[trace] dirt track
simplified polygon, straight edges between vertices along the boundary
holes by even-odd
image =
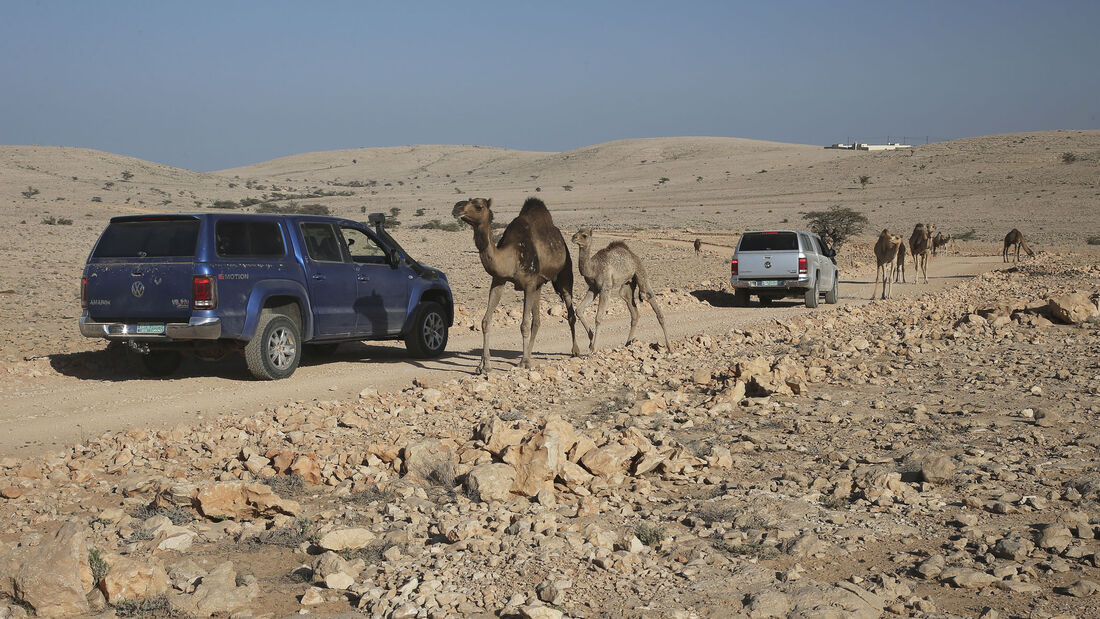
[[[408,359],[401,343],[346,344],[332,357],[305,361],[291,379],[274,382],[252,381],[239,358],[213,363],[187,362],[178,374],[168,379],[145,379],[105,351],[52,354],[43,350],[30,377],[0,385],[5,404],[0,416],[0,453],[22,456],[43,453],[66,443],[129,427],[160,428],[226,415],[248,414],[289,401],[352,399],[364,389],[399,390],[415,379],[433,385],[474,372],[480,354],[482,334],[462,328],[452,330],[448,354],[441,359],[421,362]],[[719,334],[776,317],[787,317],[804,312],[836,311],[825,305],[810,311],[793,300],[768,307],[733,308],[725,291],[701,290],[692,293],[702,303],[678,304],[664,310],[673,347],[677,340],[701,333]],[[1003,266],[999,256],[945,256],[932,261],[929,284],[897,284],[893,296],[916,296],[930,290],[940,290],[977,274]],[[569,351],[567,326],[558,320],[544,320],[535,348],[535,362],[564,357]],[[505,373],[519,356],[519,335],[516,326],[496,327],[492,334],[494,369]],[[867,303],[871,293],[872,272],[867,271],[845,277],[842,272],[841,305]],[[616,314],[601,338],[603,348],[620,345],[626,333],[626,315]],[[657,326],[649,309],[644,307],[637,337],[643,341],[657,341]]]

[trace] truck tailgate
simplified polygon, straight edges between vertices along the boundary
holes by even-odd
[[[191,260],[169,262],[159,261],[90,263],[85,271],[89,316],[96,321],[107,322],[187,322],[191,314],[191,302],[194,268],[194,264]]]
[[[738,277],[743,280],[752,279],[781,279],[798,278],[798,259],[799,255],[797,251],[765,252],[738,252]]]

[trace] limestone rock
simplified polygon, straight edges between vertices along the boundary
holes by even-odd
[[[325,550],[338,552],[343,550],[364,548],[372,541],[376,539],[375,535],[371,530],[363,528],[346,528],[332,531],[322,536],[317,545]]]
[[[1088,293],[1077,292],[1051,298],[1048,302],[1048,308],[1053,316],[1060,321],[1067,324],[1080,324],[1100,314],[1100,309]]]
[[[169,589],[169,578],[164,568],[158,561],[147,559],[139,560],[118,555],[111,555],[105,558],[110,570],[100,581],[99,586],[109,604],[115,604],[120,600],[140,601],[166,593]]]
[[[949,456],[943,455],[929,457],[922,461],[920,470],[923,480],[929,483],[936,484],[943,484],[949,482],[955,471],[955,465],[953,461]]]
[[[88,560],[88,548],[83,527],[74,520],[63,524],[52,538],[35,547],[22,548],[6,556],[0,556],[0,591],[32,607],[37,615],[43,617],[56,617],[86,614],[90,610],[86,596],[93,588],[92,575]]]
[[[191,597],[181,602],[185,610],[197,615],[206,616],[217,614],[232,614],[247,611],[258,593],[258,586],[255,582],[239,586],[237,584],[237,574],[232,562],[224,562],[204,577]]]
[[[466,491],[476,500],[488,502],[509,500],[512,496],[510,491],[516,478],[516,472],[511,465],[501,463],[479,464],[467,474],[465,481]]]
[[[283,499],[274,493],[269,486],[257,483],[249,484],[227,482],[208,485],[197,490],[193,502],[205,517],[212,518],[227,518],[237,520],[246,520],[279,514],[296,515],[300,509],[299,504],[294,501]]]
[[[594,475],[602,477],[608,477],[617,473],[625,472],[628,463],[637,454],[638,450],[634,445],[611,444],[588,451],[581,459],[581,464]]]

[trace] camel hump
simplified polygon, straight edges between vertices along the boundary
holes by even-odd
[[[543,201],[538,198],[530,197],[525,200],[518,217],[523,217],[531,221],[536,221],[543,218],[553,226],[551,214]]]
[[[612,242],[606,247],[610,249],[613,248],[619,248],[624,249],[629,251],[629,247],[627,245],[624,241],[617,240]]]

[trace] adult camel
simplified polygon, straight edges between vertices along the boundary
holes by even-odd
[[[532,197],[525,201],[518,216],[509,223],[497,244],[493,242],[491,226],[493,220],[492,199],[476,198],[455,203],[452,215],[473,226],[474,238],[483,266],[492,279],[486,312],[482,320],[483,350],[478,372],[487,375],[490,369],[489,342],[492,315],[498,304],[505,284],[511,283],[525,296],[521,326],[523,349],[519,367],[531,368],[531,352],[540,324],[539,305],[542,285],[549,281],[566,306],[568,321],[572,337],[572,356],[580,356],[575,330],[576,316],[572,298],[573,280],[572,260],[562,233],[554,224],[549,211],[542,201]]]

